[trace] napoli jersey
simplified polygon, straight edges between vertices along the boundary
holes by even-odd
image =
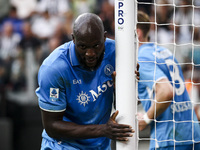
[[[139,70],[140,74],[140,80],[138,84],[138,94],[143,106],[144,110],[147,112],[151,105],[153,99],[155,99],[154,94],[154,87],[156,82],[163,78],[168,78],[174,88],[174,96],[171,104],[160,116],[156,118],[157,123],[153,122],[151,124],[151,138],[157,140],[151,140],[150,144],[150,148],[163,147],[176,144],[176,145],[180,145],[193,144],[192,139],[196,142],[200,141],[200,128],[198,122],[191,123],[198,120],[194,111],[193,112],[193,107],[188,94],[185,87],[183,74],[181,68],[176,59],[168,49],[158,46],[154,44],[143,44],[139,49],[138,55],[138,59],[140,66]]]
[[[109,120],[112,106],[113,98],[113,86],[112,79],[111,75],[115,69],[115,45],[114,41],[110,39],[106,39],[105,46],[105,50],[104,57],[101,64],[97,70],[91,71],[86,70],[81,67],[75,53],[75,46],[73,41],[68,42],[54,50],[44,61],[40,68],[38,75],[39,88],[37,88],[36,93],[38,97],[39,105],[40,108],[46,111],[53,112],[58,112],[65,111],[65,114],[63,118],[64,121],[73,122],[81,125],[92,124],[105,124]],[[48,141],[58,143],[62,149],[70,149],[93,150],[110,149],[110,139],[104,137],[80,140],[72,140],[58,141],[48,136],[44,129],[42,136],[47,142],[42,143],[48,145]]]

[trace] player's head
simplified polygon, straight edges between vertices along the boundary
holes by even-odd
[[[106,32],[104,32],[104,28],[102,20],[96,15],[91,13],[85,13],[81,15],[76,19],[74,24],[72,38],[75,45],[75,49],[77,57],[79,60],[79,61],[84,68],[91,70],[96,69],[100,64],[102,60],[104,55],[104,51],[105,47],[104,48],[104,43],[106,39]]]
[[[138,21],[137,26],[137,31],[138,37],[141,42],[143,42],[143,41],[148,39],[150,28],[151,24],[150,26],[150,21],[149,16],[145,13],[141,11],[138,11],[137,18]]]

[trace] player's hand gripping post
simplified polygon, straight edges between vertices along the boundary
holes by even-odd
[[[135,132],[130,125],[123,124],[119,124],[116,122],[116,118],[119,112],[120,111],[115,111],[117,112],[114,112],[105,126],[105,131],[104,129],[105,133],[106,137],[107,137],[114,140],[123,141],[128,141],[128,137],[132,137],[134,132]]]

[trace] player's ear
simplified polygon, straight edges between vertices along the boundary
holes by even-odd
[[[136,31],[137,31],[137,36],[139,37],[141,35],[141,31],[138,27]]]
[[[143,35],[142,30],[138,28],[137,28],[136,32],[137,30],[137,35],[138,39],[141,39]]]

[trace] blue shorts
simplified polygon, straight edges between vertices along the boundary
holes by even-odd
[[[200,143],[196,143],[195,145],[194,143],[194,147],[193,149],[193,144],[189,145],[179,145],[175,146],[175,149],[174,148],[174,146],[164,147],[154,149],[156,148],[153,148],[149,150],[200,150]]]
[[[43,138],[42,140],[41,149],[39,150],[70,150],[68,149],[73,150],[79,150],[81,149],[74,148],[70,146],[69,147],[71,148],[67,148],[63,147],[60,143],[59,145],[59,142],[54,142],[46,140],[48,139]]]
[[[41,145],[41,149],[39,150],[94,150],[94,148],[81,148],[74,145],[72,145],[74,146],[70,145],[70,143],[65,143],[64,146],[61,142],[57,142],[51,141],[45,138],[43,138],[42,141]],[[104,145],[104,148],[102,144],[101,146],[95,148],[95,150],[111,150],[110,141],[107,142],[109,142],[108,144],[110,145],[106,145],[106,149]]]

